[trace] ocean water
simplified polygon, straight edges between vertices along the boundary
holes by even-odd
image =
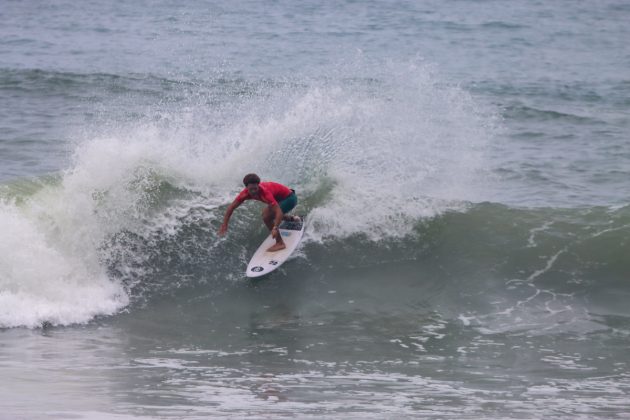
[[[0,419],[169,419],[224,418],[437,419],[630,418],[630,25],[630,7],[626,1],[349,1],[136,1],[43,2],[0,0]],[[216,236],[225,210],[248,171],[297,189],[299,213],[309,214],[305,238],[295,257],[271,275],[254,282],[243,276],[247,261],[264,237],[259,203],[249,202],[234,212],[226,238]]]

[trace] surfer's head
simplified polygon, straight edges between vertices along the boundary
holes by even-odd
[[[258,194],[259,189],[259,185],[261,181],[259,176],[253,173],[250,173],[245,176],[243,180],[243,183],[247,189],[250,194],[250,195],[254,196]]]

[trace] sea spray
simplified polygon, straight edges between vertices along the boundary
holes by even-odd
[[[251,81],[243,95],[243,82],[220,79],[207,82],[204,92],[139,108],[137,117],[109,115],[107,122],[97,119],[78,134],[71,165],[61,173],[58,181],[23,199],[20,208],[8,202],[6,221],[21,216],[49,263],[64,268],[55,277],[101,291],[98,299],[87,293],[79,310],[70,300],[49,297],[60,316],[42,315],[36,310],[19,316],[3,324],[33,326],[45,321],[61,324],[87,321],[96,314],[112,314],[129,303],[202,281],[219,284],[226,275],[225,268],[237,273],[248,248],[257,242],[258,208],[250,203],[235,215],[227,240],[216,237],[217,222],[238,190],[243,173],[257,172],[265,179],[284,183],[296,189],[301,200],[297,211],[309,213],[308,239],[317,243],[359,235],[375,241],[411,234],[418,221],[427,220],[448,210],[460,210],[483,196],[484,153],[497,125],[491,109],[476,103],[466,92],[441,80],[436,70],[416,63],[386,63],[376,72],[364,63],[346,66],[334,76],[275,81]],[[3,257],[8,271],[25,262],[10,252]],[[22,273],[17,277],[8,277],[6,289],[10,290],[28,274]],[[45,279],[37,274],[30,279],[34,291]],[[82,288],[59,285],[61,290],[70,289],[79,300]],[[34,299],[27,288],[20,304]],[[190,275],[191,271],[205,271],[204,280]],[[36,268],[37,272],[55,272]]]

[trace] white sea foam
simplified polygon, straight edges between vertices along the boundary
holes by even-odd
[[[159,165],[180,164],[171,160],[182,156],[170,151],[167,143],[162,142],[152,133],[139,130],[135,133],[136,141],[126,143],[120,138],[97,138],[86,141],[76,148],[73,166],[63,173],[58,182],[43,184],[38,192],[20,199],[18,203],[6,200],[0,208],[0,224],[4,233],[0,258],[1,275],[0,282],[0,325],[6,327],[26,326],[37,327],[45,323],[64,325],[87,322],[97,315],[110,315],[124,307],[131,301],[128,292],[119,280],[108,275],[102,247],[111,236],[124,230],[134,231],[145,222],[161,178]]]
[[[57,324],[83,323],[100,314],[111,314],[127,304],[128,296],[121,285],[107,278],[102,268],[90,260],[90,253],[74,253],[80,244],[72,244],[75,250],[69,249],[62,243],[64,239],[56,237],[55,226],[49,231],[42,227],[42,221],[34,220],[20,212],[19,208],[4,203],[0,208],[0,229],[3,233],[3,238],[0,242],[0,327],[15,327],[19,326],[38,327],[44,323]],[[46,224],[53,223],[47,219]]]
[[[331,236],[340,237],[360,233],[374,239],[390,236],[402,236],[410,232],[411,222],[438,214],[447,209],[462,209],[465,200],[477,201],[483,197],[480,181],[483,177],[483,151],[493,133],[491,116],[480,111],[484,108],[476,103],[462,90],[442,84],[438,76],[428,68],[411,66],[397,69],[387,82],[375,88],[379,93],[376,97],[364,97],[346,92],[333,100],[337,107],[346,110],[346,114],[334,122],[336,129],[333,140],[334,157],[328,162],[326,174],[335,183],[329,200],[313,209],[311,216],[312,230],[310,238]]]
[[[128,199],[130,178],[150,179],[144,172],[151,171],[167,177],[169,181],[201,192],[215,204],[229,202],[240,187],[240,180],[245,173],[256,172],[264,179],[278,181],[296,188],[300,199],[298,211],[310,211],[308,240],[363,234],[373,239],[408,234],[414,221],[452,209],[463,210],[465,201],[479,201],[486,197],[485,151],[497,128],[496,120],[491,109],[477,102],[461,88],[445,84],[436,69],[415,63],[386,63],[374,79],[374,65],[357,63],[340,69],[341,73],[327,79],[301,81],[299,85],[288,81],[263,88],[263,94],[213,108],[200,101],[179,109],[150,111],[148,121],[98,129],[90,142],[83,142],[76,152],[75,178],[89,180],[89,187],[119,194],[119,198],[112,201],[115,214],[138,200]]]
[[[361,233],[373,239],[405,235],[410,231],[410,221],[433,216],[447,209],[462,209],[464,201],[482,201],[488,174],[484,170],[484,154],[497,129],[496,119],[491,109],[477,102],[461,88],[447,85],[434,68],[416,63],[388,63],[374,76],[374,64],[360,61],[342,68],[332,78],[301,81],[299,85],[289,81],[272,86],[262,85],[263,94],[217,107],[209,107],[201,101],[170,111],[154,110],[146,121],[108,128],[77,149],[75,176],[88,179],[92,188],[116,188],[121,198],[113,202],[117,208],[125,206],[124,181],[139,171],[152,170],[175,182],[201,192],[218,203],[230,201],[239,188],[240,180],[245,173],[256,172],[264,179],[278,181],[297,188],[301,203],[298,211],[310,210],[308,238],[341,237]]]

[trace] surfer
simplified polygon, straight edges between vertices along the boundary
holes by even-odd
[[[276,241],[277,242],[266,251],[273,252],[286,248],[286,247],[278,228],[283,219],[292,220],[292,217],[287,215],[297,204],[297,196],[295,191],[281,184],[273,182],[262,182],[258,175],[252,173],[245,176],[243,180],[245,187],[228,207],[225,214],[223,222],[219,230],[219,235],[223,235],[227,232],[229,220],[234,210],[241,205],[244,201],[252,199],[260,201],[268,205],[262,210],[262,219]]]

